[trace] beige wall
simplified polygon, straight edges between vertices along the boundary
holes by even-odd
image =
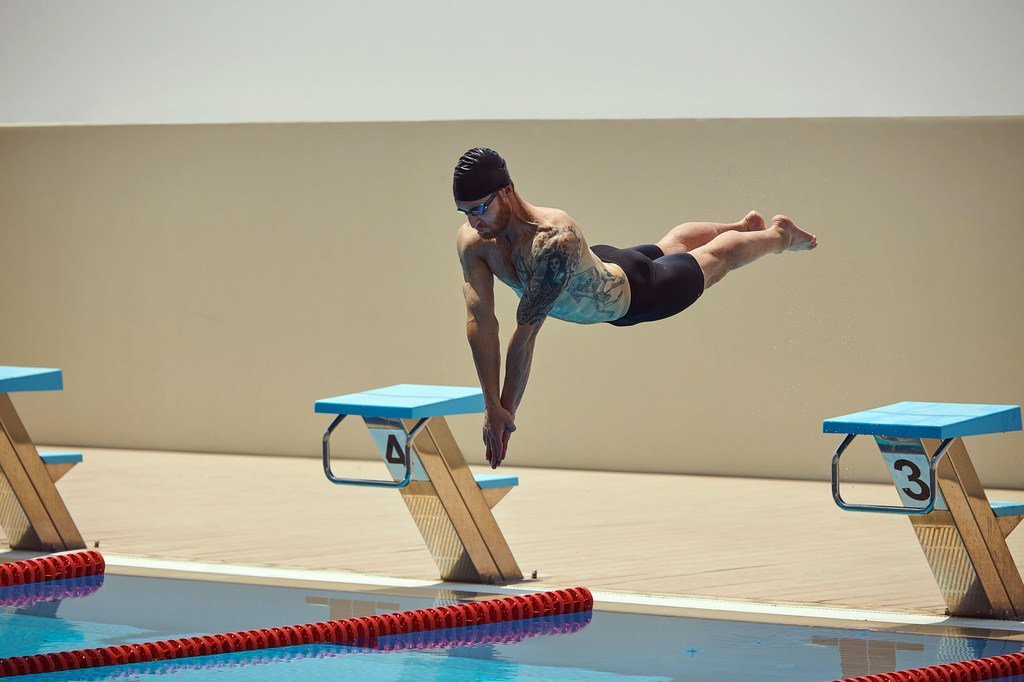
[[[473,384],[453,238],[458,224],[450,199],[450,168],[464,148],[483,143],[503,152],[526,199],[570,211],[593,243],[628,244],[655,240],[677,221],[738,219],[750,208],[787,213],[820,237],[816,252],[769,257],[727,277],[690,310],[671,320],[627,329],[548,322],[539,339],[533,373],[509,456],[515,464],[825,479],[837,438],[819,434],[822,418],[901,400],[1024,403],[1022,297],[1024,290],[1024,118],[988,119],[689,120],[598,122],[515,122],[0,128],[0,364],[63,367],[65,392],[14,396],[37,441],[95,446],[314,455],[327,420],[311,412],[314,399],[400,382]],[[1021,434],[978,438],[975,452],[982,478],[1005,487],[1024,486]],[[452,425],[469,459],[480,462],[478,417],[455,418]],[[370,438],[349,424],[337,448],[343,454],[370,454]],[[502,290],[498,312],[509,331],[516,299]],[[866,442],[850,453],[874,461]],[[875,469],[853,468],[851,476],[872,476]]]

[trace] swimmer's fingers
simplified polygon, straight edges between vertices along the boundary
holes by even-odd
[[[486,461],[490,464],[492,460],[492,451],[490,435],[489,430],[485,428],[483,431],[483,440],[485,447],[485,455]]]
[[[500,460],[499,455],[501,448],[500,442],[491,429],[485,427],[483,430],[483,439],[485,446],[485,454],[486,460],[494,469]]]
[[[492,458],[489,460],[491,465],[492,469],[496,469],[501,463],[504,458],[507,438],[499,439],[495,438],[495,443],[492,449]]]
[[[504,458],[506,445],[507,441],[507,437],[500,439],[495,436],[493,444],[489,448],[490,455],[488,459],[492,469],[496,469],[501,463]]]
[[[482,439],[485,446],[485,457],[487,462],[490,463],[492,458],[490,443],[489,438],[489,430],[485,427],[482,431],[483,438]]]
[[[507,454],[508,444],[512,433],[515,429],[514,424],[508,424],[503,431],[502,441],[500,451],[500,457],[498,463],[491,468],[495,468],[503,462]]]

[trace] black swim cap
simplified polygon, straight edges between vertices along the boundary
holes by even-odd
[[[468,201],[486,197],[509,184],[511,180],[505,160],[495,151],[487,148],[477,147],[469,150],[461,156],[454,170],[453,190],[455,201]]]

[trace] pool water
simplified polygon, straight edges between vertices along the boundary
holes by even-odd
[[[814,623],[749,622],[729,613],[699,618],[599,610],[589,613],[380,639],[381,651],[333,645],[314,645],[30,676],[23,679],[67,680],[140,679],[158,675],[187,680],[346,679],[352,676],[377,680],[775,680],[791,682],[829,680],[1023,651],[1020,633],[926,632],[921,626],[889,625],[869,630],[827,627]],[[330,589],[318,584],[288,586],[114,575],[0,590],[0,657],[4,657],[313,622],[451,604],[479,596],[472,593],[391,588],[371,592]]]

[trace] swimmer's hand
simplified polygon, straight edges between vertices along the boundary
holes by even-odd
[[[502,462],[506,456],[508,443],[512,432],[516,429],[514,422],[514,416],[502,406],[486,410],[483,428],[483,439],[485,446],[485,456],[492,469],[496,469]]]

